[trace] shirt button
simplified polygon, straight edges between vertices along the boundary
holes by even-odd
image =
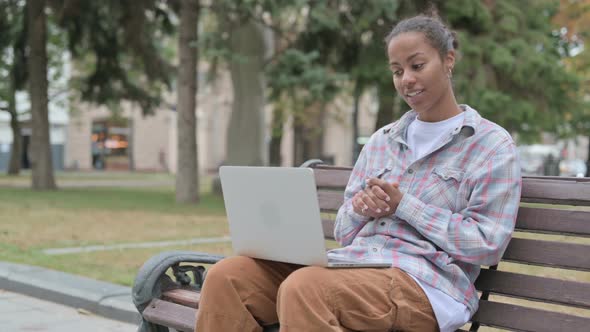
[[[373,252],[377,252],[378,249],[376,248],[372,248]]]
[[[413,174],[414,170],[412,169],[408,169],[408,173],[411,174]]]
[[[380,223],[381,226],[385,226],[386,223],[384,221]]]

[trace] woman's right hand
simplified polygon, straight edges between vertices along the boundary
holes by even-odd
[[[390,208],[387,202],[389,196],[377,186],[367,186],[365,189],[361,190],[354,195],[352,200],[353,211],[362,216],[377,218],[390,214]]]

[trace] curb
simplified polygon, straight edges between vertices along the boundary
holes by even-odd
[[[131,288],[62,272],[34,266],[4,262],[0,262],[0,289],[23,294],[48,301],[76,308],[87,310],[95,314],[108,318],[138,325],[141,320],[140,315],[133,304],[131,294]]]

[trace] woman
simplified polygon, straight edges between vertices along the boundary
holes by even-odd
[[[391,263],[391,269],[348,269],[334,270],[238,257],[225,259],[210,269],[202,294],[196,331],[262,331],[261,326],[280,322],[282,331],[453,331],[467,322],[478,306],[477,293],[473,285],[482,265],[496,265],[506,248],[514,227],[520,194],[521,181],[515,145],[509,134],[499,126],[482,118],[471,106],[458,104],[453,92],[451,79],[458,45],[454,35],[437,18],[418,16],[400,22],[386,38],[388,58],[395,88],[412,109],[399,120],[377,131],[365,146],[355,166],[345,192],[345,200],[336,217],[335,237],[343,247],[332,251],[333,255]]]

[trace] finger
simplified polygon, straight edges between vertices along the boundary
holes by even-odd
[[[392,199],[390,197],[381,187],[377,186],[373,186],[372,188],[371,186],[371,190],[375,196],[381,200],[381,201],[388,202]],[[387,205],[389,204],[385,203],[386,206],[389,206]]]
[[[362,205],[361,207],[362,202],[359,195],[357,193],[352,199],[352,201],[353,211],[359,214],[362,214]]]
[[[382,213],[383,211],[388,212],[389,212],[390,208],[389,204],[383,199],[380,197],[376,195],[374,191],[380,190],[382,191],[378,186],[374,186],[372,187],[366,191],[368,196],[370,197],[377,206],[376,210],[372,210],[378,214]],[[388,197],[387,195],[384,196]]]
[[[370,189],[367,189],[362,196],[362,200],[366,207],[368,207],[368,210],[373,212],[380,213],[382,212],[381,208],[377,202],[378,199],[373,195]]]
[[[387,182],[381,179],[373,177],[366,180],[367,186],[367,187],[376,186],[383,187],[387,185]]]
[[[363,201],[362,197],[366,194],[362,191],[356,194],[353,198],[353,207],[356,213],[366,216],[368,216],[367,211],[368,213],[369,207]]]

